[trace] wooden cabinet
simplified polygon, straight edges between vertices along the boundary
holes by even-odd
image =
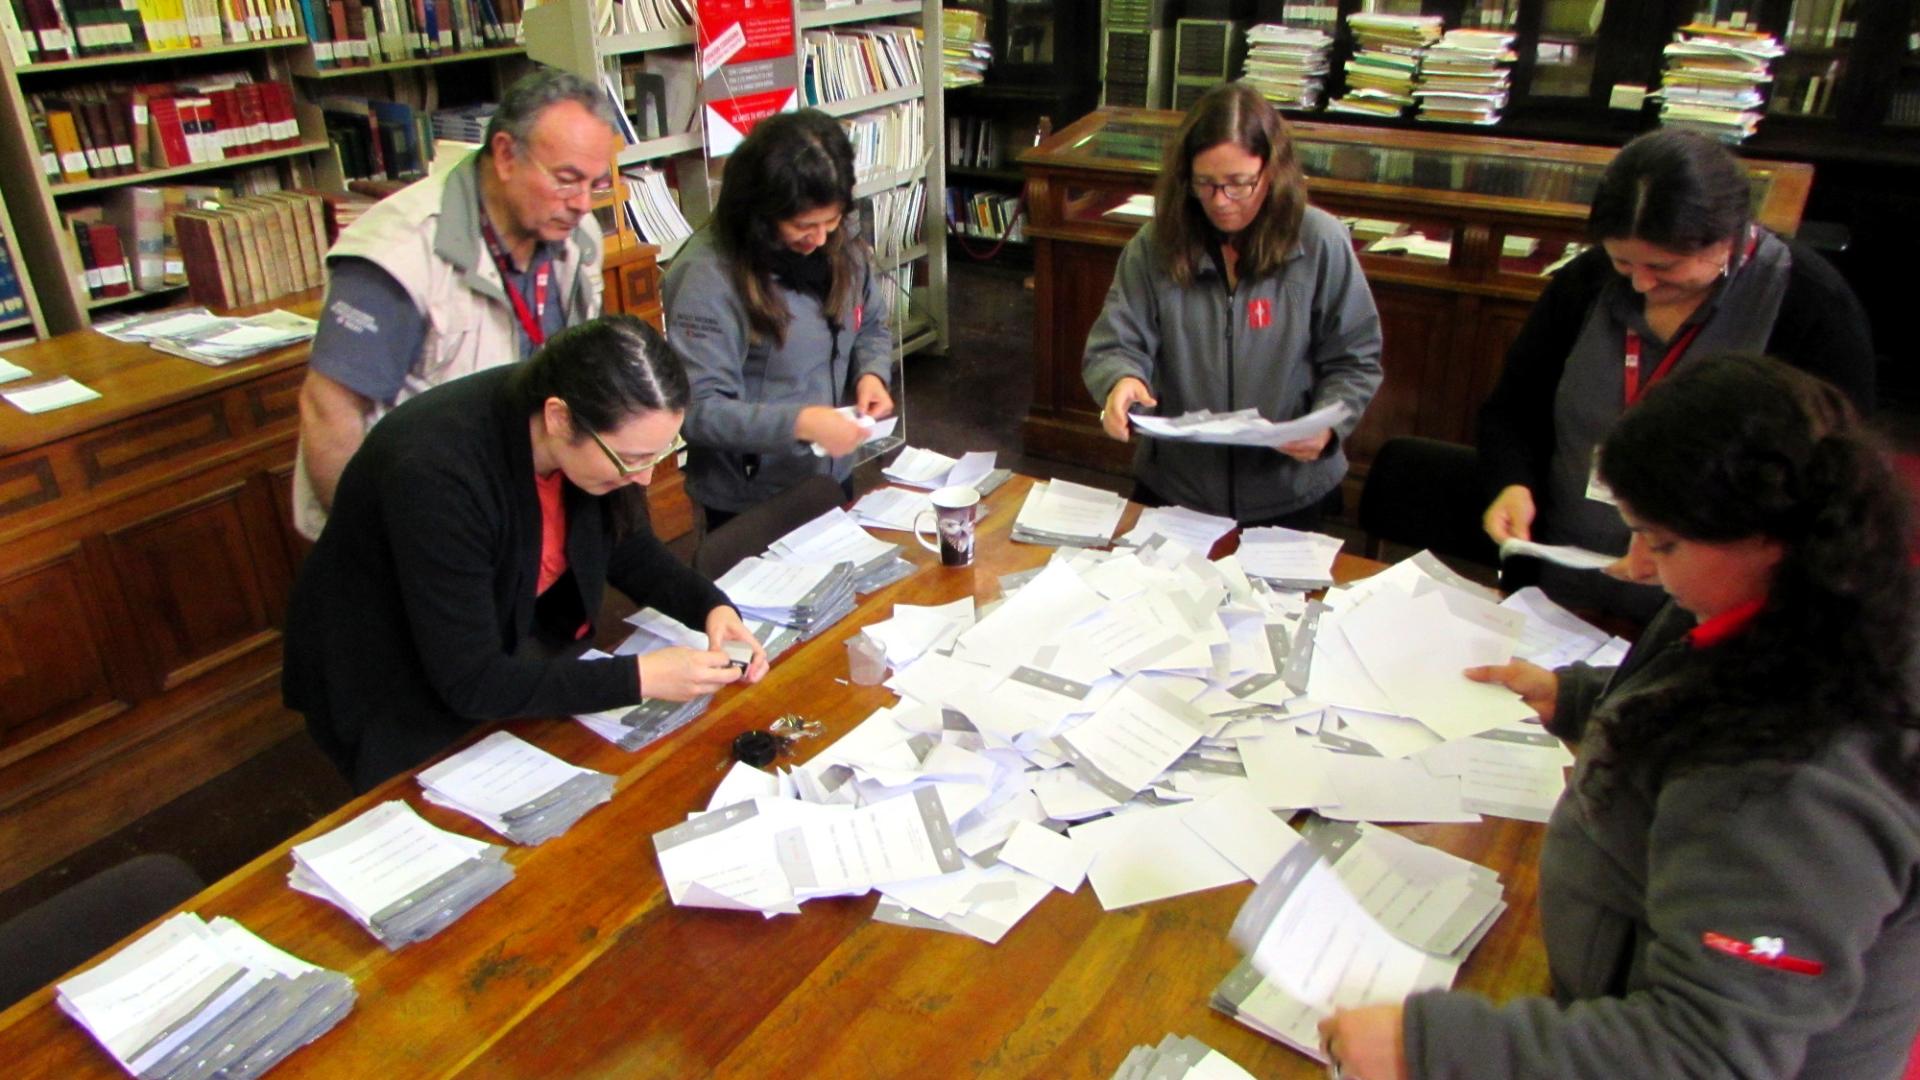
[[[1613,149],[1421,131],[1401,132],[1298,122],[1292,129],[1314,203],[1348,221],[1383,323],[1385,381],[1349,446],[1357,484],[1373,452],[1386,438],[1406,434],[1469,441],[1475,412],[1493,384],[1505,351],[1557,262],[1581,240],[1589,196]],[[1029,453],[1124,472],[1131,448],[1105,438],[1080,374],[1086,336],[1104,301],[1120,251],[1141,222],[1121,209],[1128,197],[1153,191],[1164,146],[1180,123],[1180,113],[1154,110],[1102,109],[1086,116],[1023,156],[1036,269],[1034,400],[1024,430]],[[1809,165],[1749,160],[1757,220],[1785,234],[1796,230],[1813,176]]]

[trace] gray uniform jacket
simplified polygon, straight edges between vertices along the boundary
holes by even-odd
[[[1380,325],[1375,305],[1344,228],[1333,216],[1309,206],[1297,242],[1277,274],[1256,280],[1242,279],[1231,293],[1210,260],[1197,268],[1193,286],[1181,287],[1168,275],[1152,246],[1152,223],[1141,229],[1122,252],[1102,312],[1089,332],[1083,364],[1083,379],[1096,402],[1103,402],[1121,376],[1140,377],[1158,401],[1156,414],[1173,416],[1202,408],[1222,412],[1254,407],[1268,420],[1285,421],[1340,400],[1352,411],[1320,460],[1301,464],[1271,449],[1172,442],[1136,436],[1135,475],[1160,495],[1179,505],[1248,522],[1307,509],[1339,485],[1348,467],[1343,447],[1382,380]]]
[[[1668,605],[1617,670],[1564,667],[1553,730],[1582,741],[1572,783],[1553,814],[1542,854],[1539,894],[1542,928],[1557,999],[1523,998],[1498,1006],[1474,994],[1440,991],[1408,1000],[1404,1028],[1409,1077],[1434,1078],[1802,1077],[1837,1080],[1899,1077],[1920,1022],[1920,812],[1864,733],[1843,734],[1809,760],[1800,763],[1756,762],[1687,771],[1656,789],[1638,779],[1611,788],[1606,802],[1597,806],[1580,787],[1603,733],[1607,702],[1685,675],[1690,617]]]
[[[746,310],[709,230],[700,230],[679,251],[664,281],[663,296],[668,336],[686,362],[693,393],[683,428],[689,447],[686,484],[693,500],[705,507],[737,514],[819,472],[844,480],[851,469],[847,461],[818,457],[792,434],[795,420],[805,405],[851,405],[850,388],[860,375],[872,373],[891,385],[892,339],[883,282],[863,264],[861,282],[833,327],[817,298],[774,284],[790,315],[784,344],[751,339]]]

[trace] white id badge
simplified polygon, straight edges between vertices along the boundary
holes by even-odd
[[[1617,506],[1617,501],[1610,488],[1601,477],[1599,471],[1599,448],[1594,448],[1585,495],[1587,499],[1611,506]]]

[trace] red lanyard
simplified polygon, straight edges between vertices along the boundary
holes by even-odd
[[[489,221],[483,224],[482,236],[501,276],[503,286],[513,306],[517,317],[532,346],[537,348],[544,344],[543,319],[550,281],[551,261],[542,264],[535,276],[535,300],[532,310],[515,284],[508,259]]]
[[[1640,382],[1639,375],[1642,347],[1640,337],[1635,330],[1627,329],[1625,340],[1624,375],[1625,406],[1632,407],[1644,391],[1668,373],[1700,332],[1701,324],[1694,324],[1670,346],[1658,367],[1649,375],[1644,384]]]
[[[1632,407],[1645,390],[1667,374],[1678,361],[1699,333],[1703,324],[1695,323],[1671,345],[1658,367],[1642,383],[1639,377],[1642,350],[1641,339],[1635,330],[1627,329],[1625,336],[1624,375],[1623,383],[1625,406]],[[1758,245],[1758,229],[1750,225],[1743,263],[1753,257]]]

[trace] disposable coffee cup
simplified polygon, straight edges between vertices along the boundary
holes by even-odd
[[[973,487],[949,486],[936,489],[930,496],[933,509],[920,511],[914,522],[915,537],[924,549],[938,552],[944,566],[966,566],[972,563],[975,543],[975,517],[980,495]],[[927,518],[933,519],[938,544],[930,541],[921,523]]]

